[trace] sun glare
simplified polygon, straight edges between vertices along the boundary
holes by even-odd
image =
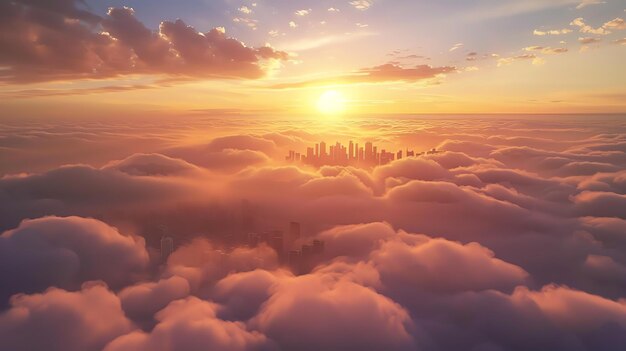
[[[343,95],[339,92],[334,90],[330,90],[323,93],[319,98],[317,102],[317,107],[318,111],[324,114],[331,115],[338,114],[344,112],[346,108],[346,101]]]

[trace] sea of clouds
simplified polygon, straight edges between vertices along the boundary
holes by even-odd
[[[626,121],[617,117],[584,116],[404,118],[347,120],[330,125],[314,121],[291,121],[232,116],[152,120],[6,121],[0,123],[0,311],[0,341],[6,350],[120,351],[227,350],[624,350],[626,344]],[[441,150],[436,154],[399,160],[371,169],[336,166],[313,168],[283,161],[289,149],[301,152],[318,141],[371,141],[388,149]],[[284,229],[290,221],[300,222],[303,232],[302,244],[317,238],[326,244],[312,271],[296,276],[281,264],[272,248],[228,245],[241,230],[242,202],[252,209],[254,230]],[[177,250],[162,263],[157,248],[163,227],[175,238]]]

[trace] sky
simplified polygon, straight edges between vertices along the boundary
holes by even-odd
[[[0,349],[15,351],[608,351],[626,351],[626,92],[624,0],[487,1],[319,0],[192,0],[186,1],[0,0]]]
[[[0,102],[5,107],[3,115],[31,117],[85,116],[85,109],[102,116],[206,114],[234,111],[247,114],[306,116],[319,114],[318,98],[328,91],[339,91],[343,114],[496,113],[624,113],[625,45],[624,3],[616,0],[600,1],[436,1],[374,0],[352,1],[219,1],[57,1],[58,7],[38,0],[4,1],[2,39]]]

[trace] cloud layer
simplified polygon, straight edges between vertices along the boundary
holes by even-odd
[[[8,160],[19,160],[17,151],[34,150],[41,145],[65,145],[66,152],[47,153],[49,169],[9,173],[0,179],[1,226],[0,247],[1,286],[0,337],[13,350],[189,350],[209,348],[233,350],[621,350],[626,342],[626,250],[626,201],[626,125],[618,119],[581,123],[577,116],[560,119],[398,119],[349,121],[330,127],[310,121],[199,120],[160,126],[114,124],[44,125],[50,132],[30,134],[17,127],[6,131],[2,140]],[[303,150],[321,140],[368,140],[387,150],[440,150],[434,153],[398,160],[377,167],[325,166],[317,168],[284,160],[288,150]],[[294,267],[271,244],[249,242],[248,233],[287,232],[291,221],[301,223],[302,236],[284,240],[282,250],[294,250],[320,239],[325,249]],[[75,149],[74,137],[97,141],[102,135],[108,146],[144,134],[148,129],[155,140],[137,140],[137,152],[91,160],[103,144],[83,142],[85,155],[64,166],[68,150]],[[161,236],[174,236],[176,250],[166,259],[159,254]]]

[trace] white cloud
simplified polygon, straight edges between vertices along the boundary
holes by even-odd
[[[296,15],[299,16],[303,17],[308,15],[310,14],[312,10],[310,9],[303,9],[295,12]]]
[[[577,9],[581,9],[583,8],[592,5],[603,4],[607,3],[605,1],[597,0],[582,0],[576,8]]]
[[[370,0],[353,0],[355,1],[351,1],[350,4],[351,5],[357,9],[363,11],[368,10],[373,4],[374,3]]]
[[[571,33],[572,31],[571,29],[565,28],[566,29],[554,30],[544,30],[546,31],[540,30],[534,30],[533,34],[538,36],[555,35],[561,35]]]
[[[599,35],[606,35],[612,33],[608,30],[607,30],[605,26],[611,22],[609,22],[601,27],[597,28],[594,28],[585,23],[583,18],[580,17],[575,19],[570,23],[570,25],[580,27],[579,31],[582,33],[594,34]]]
[[[252,12],[252,11],[249,7],[245,6],[241,6],[238,10],[239,11],[246,14],[251,14]]]
[[[449,52],[452,52],[464,46],[464,44],[462,43],[458,43],[456,44],[449,49]]]

